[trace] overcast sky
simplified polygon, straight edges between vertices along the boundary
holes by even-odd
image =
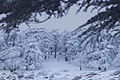
[[[90,11],[86,13],[87,12],[82,12],[82,11],[77,14],[78,15],[75,14],[77,10],[77,9],[75,6],[71,8],[68,14],[68,15],[65,16],[61,18],[57,19],[55,19],[53,18],[43,23],[38,24],[32,23],[29,25],[32,27],[37,27],[49,29],[59,29],[61,31],[65,31],[63,30],[67,31],[71,31],[75,29],[86,22],[87,20],[96,14],[95,12],[91,13]],[[24,30],[28,27],[24,24],[20,25],[23,27],[27,27],[26,28],[22,28],[22,30]]]

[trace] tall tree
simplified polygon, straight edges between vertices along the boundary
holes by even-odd
[[[58,49],[59,45],[59,39],[60,35],[58,31],[56,30],[52,30],[54,31],[51,31],[52,40],[54,52],[54,58],[58,57],[57,56]]]

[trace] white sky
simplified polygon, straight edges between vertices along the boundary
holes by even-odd
[[[74,30],[78,27],[83,24],[90,18],[96,14],[96,12],[92,12],[92,14],[90,11],[86,13],[87,12],[81,12],[83,11],[79,12],[76,16],[75,14],[77,10],[77,7],[75,6],[71,8],[68,14],[68,15],[65,16],[61,18],[57,19],[53,18],[43,23],[38,23],[40,24],[35,23],[31,23],[30,26],[32,27],[36,27],[50,29],[59,29],[61,31],[70,31]],[[24,24],[21,25],[22,28],[20,29],[25,30],[27,28],[29,28]]]

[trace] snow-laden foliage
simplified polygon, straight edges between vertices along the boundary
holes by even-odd
[[[106,31],[108,30],[104,30],[99,34],[101,35],[97,37],[94,35],[91,36],[87,38],[86,39],[83,43],[83,40],[86,35],[80,37],[77,35],[81,33],[78,30],[78,34],[71,34],[70,38],[68,39],[66,43],[67,51],[66,56],[67,56],[69,61],[73,62],[73,63],[78,65],[80,68],[81,69],[85,67],[86,69],[86,67],[91,68],[95,68],[99,70],[106,70],[111,67],[119,67],[120,65],[119,66],[120,57],[119,48],[120,44],[119,37],[120,37],[118,33],[117,35],[116,33],[116,30]],[[115,34],[116,34],[116,36],[114,36]]]
[[[61,50],[59,44],[60,46],[60,35],[58,31],[57,30],[47,31],[46,29],[40,28],[31,28],[25,31],[21,32],[20,32],[16,29],[17,30],[12,30],[9,34],[5,34],[1,37],[0,48],[1,52],[0,53],[0,64],[1,62],[0,69],[3,70],[10,70],[12,72],[16,70],[30,70],[41,69],[41,64],[43,60],[49,58],[49,54],[50,55],[54,54],[54,57],[56,57],[58,52],[62,51]]]
[[[26,44],[23,49],[23,55],[24,63],[23,61],[24,65],[23,64],[24,67],[22,68],[25,68],[27,70],[40,69],[42,57],[42,53],[40,49],[39,50],[39,46],[37,42],[29,41],[31,42],[27,41],[29,42],[26,42]]]
[[[73,35],[72,33],[68,32],[59,33],[59,31],[57,30],[48,30],[41,28],[31,28],[25,31],[21,32],[20,33],[17,29],[10,31],[12,32],[8,34],[10,35],[4,34],[4,35],[0,37],[1,41],[0,42],[0,51],[1,49],[0,56],[0,69],[3,70],[8,70],[8,69],[12,72],[16,70],[30,70],[41,69],[42,64],[41,63],[49,58],[51,58],[51,54],[52,56],[53,54],[54,58],[58,58],[58,62],[59,60],[59,54],[63,56],[65,60],[71,62],[76,65],[79,66],[80,70],[81,70],[85,68],[94,68],[100,70],[106,70],[112,67],[120,67],[119,62],[120,64],[120,37],[118,33],[117,35],[116,33],[116,30],[111,30],[110,32],[106,30],[105,30],[100,33],[101,35],[101,37],[95,37],[95,35],[93,35],[86,39],[86,41],[82,42],[84,38],[83,39],[84,36],[80,37],[82,38],[77,37],[77,34]],[[116,36],[114,36],[115,34],[116,34]]]

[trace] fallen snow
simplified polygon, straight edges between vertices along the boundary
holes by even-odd
[[[58,56],[56,57],[58,58],[54,58],[54,56],[50,56],[50,58],[45,61],[42,65],[43,65],[43,69],[45,70],[49,70],[53,72],[57,72],[66,70],[71,71],[78,71],[79,69],[80,68],[76,66],[68,63],[69,62],[65,62],[64,57],[60,55]]]
[[[43,62],[42,66],[43,64],[43,68],[41,70],[31,71],[17,71],[13,73],[11,73],[7,71],[1,71],[0,74],[0,80],[120,80],[120,71],[116,70],[102,71],[81,71],[78,69],[80,68],[74,65],[64,61],[64,57],[62,56],[57,56],[56,60],[55,58],[54,60],[53,56],[49,56],[51,57],[44,62]]]

